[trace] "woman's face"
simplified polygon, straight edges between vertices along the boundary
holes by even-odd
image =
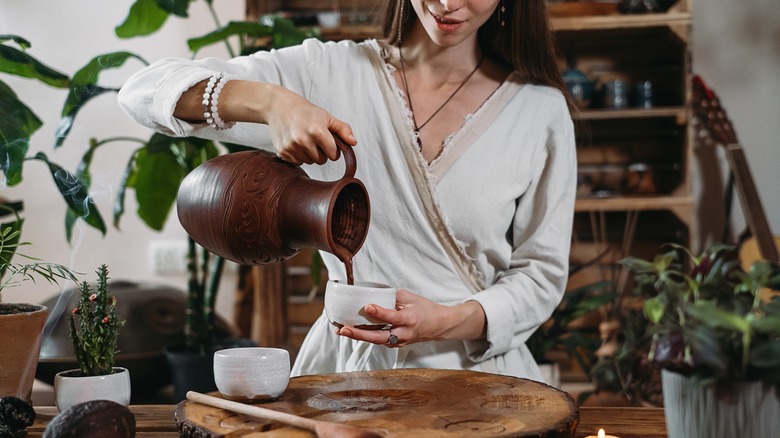
[[[442,47],[452,47],[457,45],[470,37],[475,36],[477,31],[493,14],[500,0],[412,0],[413,7],[423,27],[433,42]]]

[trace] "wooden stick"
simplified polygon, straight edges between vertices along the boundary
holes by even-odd
[[[230,411],[274,421],[277,421],[311,431],[315,430],[317,421],[308,418],[256,406],[236,402],[192,391],[188,391],[186,395],[187,399],[200,403]]]
[[[210,406],[250,416],[283,423],[314,432],[321,437],[346,438],[380,438],[378,434],[349,425],[308,418],[256,406],[236,402],[192,391],[188,391],[186,395],[187,399]]]

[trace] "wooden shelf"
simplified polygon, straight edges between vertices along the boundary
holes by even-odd
[[[690,23],[692,19],[691,12],[668,12],[666,13],[642,14],[623,14],[585,17],[557,17],[552,19],[552,27],[554,31],[579,31],[598,30],[621,29],[640,29],[656,27],[664,27]]]
[[[668,211],[672,213],[683,223],[691,229],[695,230],[696,226],[693,212],[695,207],[694,197],[687,195],[668,195],[658,196],[645,195],[641,196],[579,197],[575,204],[575,212],[616,212],[639,211]]]
[[[578,31],[620,29],[641,29],[655,27],[660,27],[690,24],[692,17],[691,9],[693,0],[678,0],[664,12],[647,14],[623,14],[616,12],[610,14],[582,16],[552,16],[552,26],[554,31]],[[550,8],[553,13],[555,8]]]
[[[320,28],[319,30],[324,40],[339,40],[348,39],[357,41],[379,36],[380,30],[379,26],[367,25],[346,25],[335,28]]]
[[[574,114],[573,117],[578,120],[607,120],[628,119],[651,118],[676,118],[679,124],[685,124],[689,118],[689,109],[685,107],[660,107],[656,108],[646,109],[629,108],[618,110],[596,109],[587,109]]]
[[[692,196],[680,196],[668,195],[666,196],[622,196],[600,197],[584,197],[576,199],[575,211],[579,212],[586,211],[617,211],[640,210],[662,210],[679,207],[691,207],[695,204]]]

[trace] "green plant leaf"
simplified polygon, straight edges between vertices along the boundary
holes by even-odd
[[[22,170],[24,161],[29,148],[30,138],[42,125],[42,121],[25,104],[19,100],[11,88],[0,80],[0,120],[0,168],[5,175],[7,184],[12,187],[22,182]]]
[[[128,187],[134,187],[135,163],[138,155],[143,148],[139,148],[133,153],[129,159],[119,185],[117,189],[117,193],[113,207],[113,224],[115,228],[119,229],[120,222],[125,210],[124,204]]]
[[[83,219],[87,224],[100,231],[104,236],[106,232],[106,226],[99,211],[90,198],[87,185],[76,176],[71,173],[57,164],[50,161],[44,153],[40,152],[35,155],[35,159],[45,162],[48,166],[53,179],[61,195],[70,209],[73,211],[76,216]]]
[[[137,0],[131,7],[128,15],[123,23],[115,27],[115,33],[118,38],[129,38],[148,35],[153,33],[160,29],[168,18],[169,14],[165,9],[161,8],[155,0]]]
[[[577,303],[574,309],[572,309],[571,314],[561,319],[561,323],[565,325],[600,308],[605,305],[614,301],[616,294],[612,290],[604,293],[586,298]]]
[[[775,373],[780,367],[780,339],[775,339],[760,345],[752,350],[750,354],[750,364],[757,367],[773,369]]]
[[[121,51],[96,56],[87,64],[75,73],[71,81],[69,92],[61,113],[61,119],[55,134],[55,149],[61,146],[72,128],[76,116],[81,108],[91,99],[109,91],[118,91],[118,89],[98,87],[97,82],[102,72],[120,67],[130,58],[136,58],[145,64],[149,64],[142,58],[130,52]]]
[[[723,328],[729,330],[733,330],[742,333],[747,333],[750,329],[750,323],[748,319],[736,313],[725,310],[717,306],[714,302],[703,301],[693,305],[686,306],[685,310],[704,325],[717,328]]]
[[[187,40],[188,47],[194,54],[204,47],[214,44],[223,42],[228,38],[235,35],[244,35],[256,38],[264,37],[272,35],[273,31],[271,27],[256,22],[244,21],[230,21],[227,25],[205,35]]]
[[[636,273],[656,272],[653,263],[639,258],[631,257],[624,257],[620,263],[625,266],[632,271]]]
[[[2,233],[2,251],[0,251],[0,279],[5,278],[5,275],[20,243],[21,230],[25,219],[20,218],[12,222],[4,223],[0,225],[0,233]]]
[[[5,45],[0,44],[0,72],[2,72],[26,78],[35,79],[56,88],[65,88],[69,86],[70,79],[67,75],[47,66],[32,56],[15,48]]]
[[[322,259],[319,251],[314,250],[312,253],[310,262],[309,271],[313,281],[313,287],[319,287],[320,282],[322,277]]]
[[[271,27],[273,32],[272,45],[273,48],[279,48],[288,47],[300,44],[307,38],[318,37],[319,35],[317,32],[303,31],[297,27],[292,21],[278,15],[271,14],[260,17],[258,21],[263,24]]]
[[[777,295],[770,301],[765,304],[764,309],[767,315],[780,315],[780,295]]]
[[[780,315],[775,316],[765,316],[761,318],[757,318],[751,321],[751,325],[754,330],[759,333],[764,333],[769,334],[780,335]]]
[[[780,290],[780,272],[776,272],[775,275],[770,276],[767,280],[765,286],[766,287],[775,290]]]
[[[693,366],[706,373],[708,367],[723,372],[728,369],[729,365],[734,360],[724,349],[723,341],[719,335],[718,331],[711,327],[703,326],[698,326],[692,329],[687,327],[683,331],[683,336],[687,344],[691,347],[694,352],[694,362]]]
[[[643,306],[643,310],[649,321],[654,324],[658,324],[663,316],[665,312],[665,301],[661,295],[645,300]]]
[[[72,240],[73,230],[78,220],[77,214],[72,210],[68,208],[65,215],[65,223],[66,237],[66,241],[70,243]]]
[[[9,34],[0,35],[0,43],[7,41],[13,41],[20,46],[23,50],[27,49],[31,47],[31,43],[26,39],[17,35]]]
[[[158,6],[162,9],[171,14],[184,18],[188,17],[188,9],[190,4],[192,0],[155,0]]]
[[[171,150],[164,150],[151,153],[146,149],[139,151],[136,157],[137,177],[134,187],[138,204],[137,214],[148,226],[155,230],[161,231],[174,204],[179,186],[186,173]]]

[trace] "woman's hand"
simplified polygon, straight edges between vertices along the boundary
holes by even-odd
[[[324,164],[328,159],[337,160],[341,154],[333,137],[337,135],[351,146],[357,145],[350,125],[341,121],[322,108],[313,104],[295,93],[280,87],[276,87],[271,103],[264,119],[270,128],[273,143],[276,148],[279,157],[295,165],[308,164]]]
[[[453,306],[441,305],[404,289],[398,289],[396,296],[396,309],[388,309],[372,304],[366,306],[365,311],[370,315],[391,325],[393,335],[397,336],[397,343],[389,345],[389,334],[387,330],[364,330],[349,326],[345,326],[337,330],[337,334],[354,339],[392,347],[400,347],[419,342],[454,339],[467,340],[484,338],[486,330],[486,320],[484,311],[479,303],[472,301]]]

